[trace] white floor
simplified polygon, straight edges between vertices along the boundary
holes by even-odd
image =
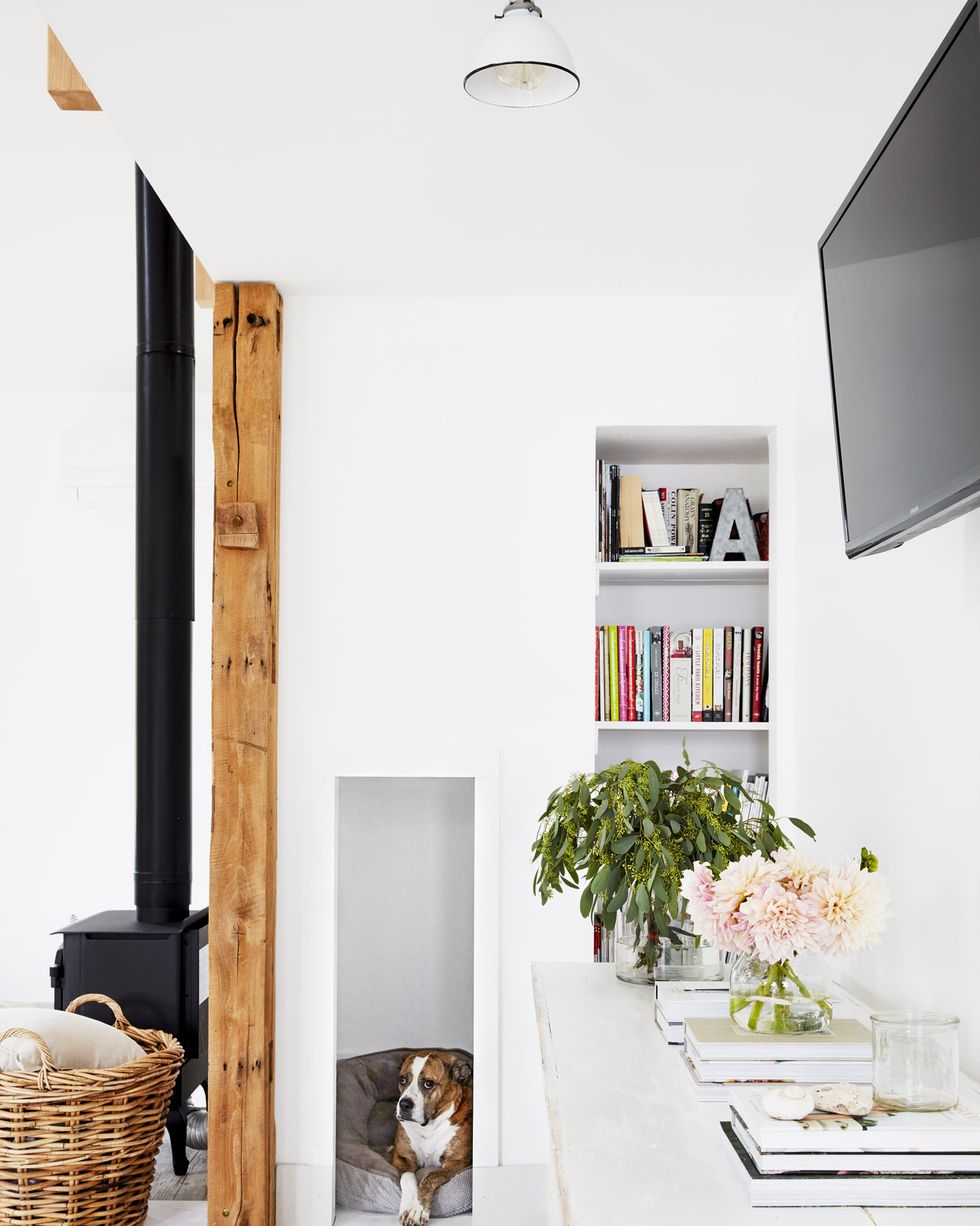
[[[462,1215],[452,1219],[433,1219],[434,1223],[445,1221],[447,1226],[468,1226],[476,1221],[481,1226],[546,1226],[546,1174],[543,1166],[512,1166],[481,1172],[482,1190],[475,1206],[475,1215]],[[206,1226],[207,1218],[206,1205],[202,1202],[157,1202],[151,1202],[146,1226]],[[336,1226],[386,1226],[395,1219],[385,1216],[341,1210],[336,1216]],[[323,1226],[323,1224],[302,1223],[295,1226]]]
[[[205,1202],[151,1202],[145,1226],[207,1226],[207,1208]]]

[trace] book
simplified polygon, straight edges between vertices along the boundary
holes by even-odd
[[[713,667],[712,690],[712,722],[722,722],[724,717],[724,638],[725,632],[724,627],[713,627]]]
[[[662,661],[661,678],[662,700],[662,720],[667,723],[670,719],[670,626],[662,626],[661,631],[661,655]]]
[[[648,558],[680,559],[689,556],[682,546],[662,545],[656,546],[621,547],[619,561],[633,561]]]
[[[702,697],[702,722],[712,722],[713,716],[713,628],[705,627],[702,632],[703,642]]]
[[[600,655],[601,627],[595,627],[595,684],[594,717],[597,722],[602,718],[601,691],[601,679],[602,673]]]
[[[723,716],[725,722],[733,722],[733,662],[734,640],[734,628],[728,625],[724,631]]]
[[[757,542],[760,560],[769,561],[769,511],[756,513],[752,517],[756,530]]]
[[[667,493],[667,523],[669,542],[672,545],[679,545],[677,514],[677,489],[669,489]]]
[[[607,631],[609,646],[610,700],[608,718],[612,721],[619,721],[619,662],[618,658],[619,628],[615,626],[608,626]]]
[[[699,490],[690,488],[677,489],[677,544],[683,546],[686,552],[690,554],[698,552],[698,515],[700,496]]]
[[[650,631],[651,637],[651,721],[663,722],[663,690],[662,679],[663,675],[662,632],[662,627],[652,627]]]
[[[743,627],[735,627],[733,637],[733,665],[732,688],[732,722],[741,722],[741,703],[743,666],[742,662],[743,642]]]
[[[734,1133],[759,1171],[764,1174],[770,1174],[806,1171],[827,1171],[837,1173],[893,1173],[939,1174],[946,1173],[980,1172],[980,1152],[936,1153],[923,1153],[916,1151],[889,1153],[878,1151],[845,1154],[829,1152],[768,1153],[761,1150],[752,1138],[737,1112],[733,1107],[731,1121]]]
[[[762,714],[763,656],[764,638],[764,629],[760,627],[752,627],[752,674],[751,707],[751,722],[761,722]]]
[[[669,981],[656,984],[656,1009],[664,1014],[666,1021],[682,1026],[685,1020],[691,1017],[727,1017],[730,1005],[730,999],[726,980],[717,980],[713,991],[689,990],[684,981]]]
[[[655,1010],[655,1019],[658,1027],[664,1035],[668,1044],[679,1046],[683,1044],[684,1038],[684,1030],[683,1023],[672,1023],[666,1017],[658,1006]]]
[[[751,630],[746,627],[743,632],[742,675],[741,710],[741,722],[750,722],[751,716],[751,687],[752,665],[752,637]]]
[[[703,722],[702,702],[703,686],[703,628],[695,628],[693,632],[692,651],[692,682],[691,721],[696,722]]]
[[[643,721],[652,721],[652,688],[653,674],[651,657],[653,641],[651,629],[647,628],[643,632]]]
[[[669,721],[674,722],[691,722],[692,713],[691,706],[692,683],[691,679],[692,657],[691,630],[672,631],[669,636],[670,649],[669,678]]]
[[[653,547],[670,545],[663,513],[663,508],[657,491],[643,490],[641,496],[647,540],[648,544]]]
[[[947,1175],[899,1173],[876,1174],[828,1172],[809,1172],[766,1174],[760,1172],[728,1122],[722,1122],[720,1126],[727,1141],[726,1152],[735,1174],[747,1189],[751,1207],[899,1206],[904,1208],[927,1207],[980,1207],[980,1174],[970,1173]]]
[[[714,507],[711,503],[702,501],[699,508],[698,517],[698,527],[697,548],[698,552],[708,555],[710,552],[718,516]]]
[[[854,1018],[835,1018],[828,1029],[821,1032],[802,1035],[752,1032],[741,1029],[728,1019],[708,1018],[693,1018],[687,1021],[686,1043],[689,1050],[703,1060],[858,1060],[867,1061],[871,1059],[871,1032],[864,1023]]]
[[[645,546],[645,538],[642,499],[642,480],[641,476],[622,474],[620,478],[620,552],[624,549]]]
[[[733,1086],[770,1081],[806,1084],[821,1084],[839,1081],[858,1083],[870,1081],[872,1076],[872,1061],[800,1060],[702,1060],[693,1051],[687,1051],[688,1058],[699,1079],[705,1082],[718,1082]]]
[[[753,1088],[740,1089],[732,1095],[732,1104],[759,1148],[770,1153],[824,1152],[849,1153],[883,1152],[898,1153],[912,1150],[922,1153],[980,1152],[980,1091],[964,1078],[957,1106],[946,1111],[923,1112],[876,1109],[867,1117],[842,1127],[842,1117],[816,1112],[802,1120],[773,1120],[762,1109],[760,1092]]]
[[[618,561],[620,545],[620,487],[619,466],[611,463],[610,468],[610,552],[609,557],[611,561]]]

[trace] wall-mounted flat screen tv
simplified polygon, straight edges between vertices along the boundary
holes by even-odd
[[[962,13],[819,242],[834,403],[834,415],[847,555],[851,557],[892,547],[980,504],[980,23],[977,0],[973,0]]]

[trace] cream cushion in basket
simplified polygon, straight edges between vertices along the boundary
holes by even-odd
[[[28,1029],[41,1036],[49,1047],[56,1067],[60,1069],[105,1069],[119,1066],[145,1055],[144,1051],[134,1040],[108,1024],[77,1014],[70,1014],[50,1009],[25,1007],[0,1009],[0,1034],[9,1029]],[[0,1046],[0,1072],[36,1071],[41,1065],[41,1058],[36,1044],[30,1038],[7,1038]]]

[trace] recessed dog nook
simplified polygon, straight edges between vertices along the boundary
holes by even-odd
[[[474,922],[474,781],[462,778],[363,778],[342,778],[338,784],[337,835],[337,1157],[336,1202],[338,1211],[357,1210],[398,1214],[402,1201],[399,1173],[390,1162],[398,1128],[409,1155],[420,1168],[437,1164],[428,1138],[439,1131],[447,1145],[458,1126],[447,1122],[446,1113],[464,1115],[462,1097],[472,1093]],[[468,1159],[461,1171],[437,1189],[431,1204],[431,1216],[452,1216],[472,1209],[471,1173]]]
[[[336,1221],[343,1226],[361,1221],[364,1213],[387,1213],[411,1222],[470,1213],[481,1170],[498,1164],[496,1051],[498,1046],[496,762],[489,757],[403,754],[386,770],[370,762],[331,771],[334,814],[336,900]]]

